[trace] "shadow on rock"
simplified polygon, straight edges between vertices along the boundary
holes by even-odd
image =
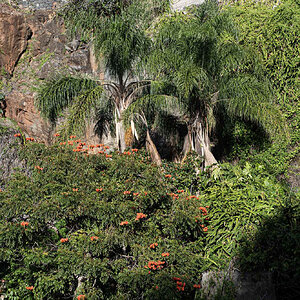
[[[276,299],[292,300],[293,299],[300,299],[300,209],[299,200],[294,196],[283,207],[279,208],[277,214],[271,218],[267,219],[253,236],[248,236],[243,239],[239,255],[240,268],[242,272],[252,272],[256,273],[267,272],[271,275],[271,279],[275,289]]]

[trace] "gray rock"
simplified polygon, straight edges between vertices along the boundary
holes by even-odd
[[[25,171],[25,164],[19,157],[18,152],[22,139],[19,137],[14,137],[14,134],[18,133],[18,131],[13,123],[7,119],[0,119],[0,188],[3,189],[6,181],[16,170],[20,170]]]
[[[276,300],[275,289],[272,283],[271,274],[269,273],[249,273],[251,272],[244,273],[240,272],[235,266],[233,262],[231,262],[227,270],[215,271],[207,271],[202,274],[201,289],[203,297],[208,300],[212,300],[221,296],[228,296],[232,299],[241,300]]]
[[[172,10],[178,11],[183,10],[187,7],[193,5],[198,5],[204,2],[204,0],[174,0],[172,4],[171,5]]]

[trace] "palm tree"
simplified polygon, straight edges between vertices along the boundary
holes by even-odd
[[[55,122],[60,112],[69,107],[65,130],[66,134],[84,129],[86,120],[94,116],[97,122],[96,127],[101,135],[112,121],[114,123],[118,147],[122,152],[125,148],[125,133],[122,119],[124,111],[133,103],[145,86],[149,85],[149,80],[142,80],[138,77],[140,63],[143,57],[148,54],[151,41],[149,37],[145,34],[145,30],[153,18],[165,11],[167,1],[147,0],[137,1],[106,1],[102,0],[88,1],[81,1],[73,0],[62,12],[70,33],[79,34],[86,40],[92,40],[96,55],[100,60],[104,61],[106,73],[109,80],[100,81],[93,78],[85,78],[73,76],[65,76],[61,75],[48,80],[40,89],[37,101],[37,106],[43,115]]]
[[[206,167],[218,163],[211,151],[210,136],[215,127],[217,112],[224,111],[231,116],[238,116],[246,120],[258,123],[272,136],[276,135],[282,128],[283,121],[279,111],[272,103],[272,91],[257,56],[251,50],[239,44],[237,31],[228,14],[218,8],[217,1],[207,1],[185,13],[175,13],[161,19],[152,30],[153,48],[148,60],[148,70],[159,84],[152,86],[152,95],[138,101],[129,109],[127,119],[129,120],[145,113],[145,106],[149,113],[151,107],[157,112],[156,119],[163,119],[168,115],[178,122],[185,124],[187,130],[182,153],[183,160],[188,152],[191,148],[204,158]],[[155,120],[157,124],[164,122]]]

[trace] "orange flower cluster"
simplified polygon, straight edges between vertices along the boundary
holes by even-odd
[[[137,215],[135,220],[137,220],[142,219],[147,217],[148,216],[142,213],[137,213]]]
[[[162,253],[163,258],[164,257],[167,257],[171,254],[169,253]]]
[[[67,238],[61,238],[60,241],[62,243],[68,242],[70,240]]]
[[[77,137],[74,135],[72,135],[68,138],[73,139]]]
[[[59,137],[61,135],[59,133],[55,133],[54,135],[55,137]]]
[[[133,193],[133,196],[138,196],[139,195],[138,191],[137,193]]]
[[[199,207],[199,208],[202,212],[203,216],[207,215],[207,209],[204,207]]]
[[[197,289],[200,289],[201,287],[201,285],[199,284],[194,284],[193,287]]]
[[[21,226],[25,227],[29,225],[29,222],[27,222],[23,221],[22,223],[21,221]]]
[[[27,140],[25,141],[34,141],[34,138],[29,137],[25,139]]]
[[[169,193],[167,194],[173,198],[173,200],[180,198],[179,197],[179,195],[174,193]]]
[[[133,149],[130,151],[134,152],[138,152],[138,149]]]
[[[98,240],[100,238],[97,236],[93,236],[89,239],[91,239],[91,241]]]
[[[160,260],[156,262],[154,261],[149,261],[147,266],[144,266],[145,268],[149,268],[151,270],[159,270],[163,268],[165,263],[164,261],[160,261]]]
[[[74,193],[75,192],[78,192],[78,188],[73,188]]]
[[[167,174],[166,173],[165,178],[171,178],[173,176],[171,174]]]
[[[184,190],[177,190],[177,193],[184,193]]]
[[[129,224],[128,223],[128,221],[122,221],[120,224],[121,226]]]
[[[15,135],[14,133],[14,137],[21,137],[21,134],[20,133],[16,133]]]
[[[177,290],[180,291],[184,291],[186,284],[186,283],[181,281],[181,278],[177,277],[175,277],[171,278],[175,281],[176,281],[177,286]]]
[[[131,191],[124,191],[123,193],[124,195],[128,195],[131,194]]]
[[[197,196],[193,195],[192,195],[187,198],[189,199],[199,199]]]
[[[127,152],[123,152],[124,155],[129,155],[133,154],[129,151]]]
[[[39,166],[35,166],[35,169],[39,170],[43,170],[43,168]]]
[[[96,188],[96,192],[100,192],[103,191],[103,188]]]
[[[84,295],[79,295],[78,297],[77,295],[77,300],[85,300],[86,298],[86,296]]]
[[[28,289],[26,290],[31,290],[31,291],[35,288],[32,286],[28,286],[24,288]]]
[[[150,246],[151,249],[156,249],[154,248],[158,246],[158,243],[152,243]]]

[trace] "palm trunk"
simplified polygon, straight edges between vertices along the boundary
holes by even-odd
[[[185,163],[184,162],[186,159],[189,152],[191,151],[192,145],[191,129],[189,125],[188,128],[188,132],[184,139],[184,143],[182,153],[182,158],[181,163]]]
[[[148,129],[147,128],[146,141],[146,148],[149,153],[152,160],[154,162],[159,166],[163,165],[162,164],[161,158],[153,141],[152,140]]]
[[[118,119],[116,123],[116,137],[119,151],[122,152],[124,152],[126,148],[125,135],[124,125],[123,124],[122,119]]]
[[[199,155],[204,156],[204,163],[205,167],[209,167],[213,165],[215,165],[212,169],[216,168],[218,163],[211,151],[210,142],[210,141],[207,130],[203,129],[202,128],[201,124],[198,128],[197,133],[197,140],[196,151]]]

